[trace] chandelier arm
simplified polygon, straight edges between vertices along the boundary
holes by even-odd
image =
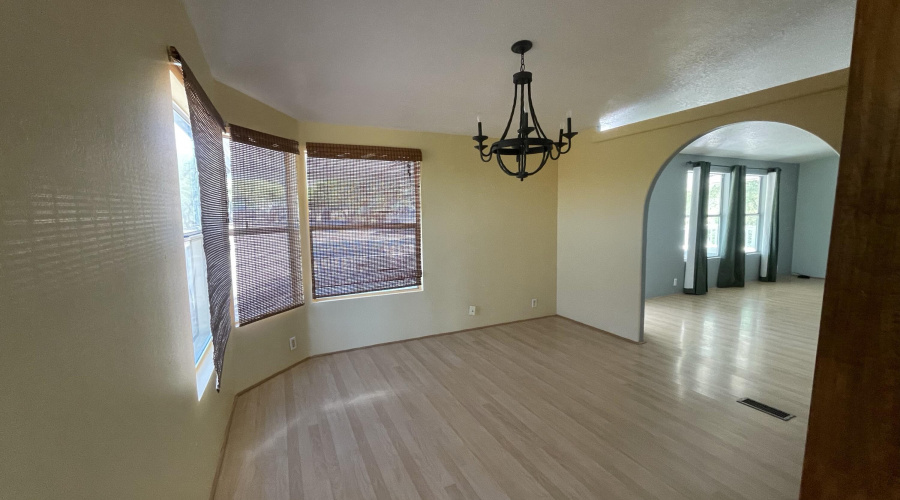
[[[554,145],[555,146],[551,146],[550,151],[550,159],[554,160],[555,161],[563,154],[560,150],[558,146],[557,147],[554,142]],[[557,153],[555,157],[553,156],[553,152],[555,149]]]
[[[515,113],[518,95],[518,93],[514,91],[514,100],[512,106],[511,112],[506,126],[500,140],[505,140],[511,125],[511,123]]]
[[[544,167],[547,162],[549,157],[549,153],[547,152],[546,151],[543,155],[542,161],[538,168],[533,172],[527,174],[527,176],[535,175],[536,174]]]
[[[497,159],[498,163],[501,168],[507,175],[511,176],[515,176],[516,174],[507,169],[502,159],[502,155],[498,154],[497,155]]]
[[[547,139],[547,137],[539,123],[534,110],[532,97],[531,94],[531,85],[530,83],[526,85],[528,88],[527,93],[529,107],[531,115],[538,137],[542,138]]]
[[[480,156],[481,160],[482,161],[486,163],[490,162],[494,154],[493,151],[489,152],[486,156],[483,152],[479,151]]]

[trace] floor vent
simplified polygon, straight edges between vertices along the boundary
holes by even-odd
[[[759,402],[749,398],[741,398],[737,402],[745,405],[770,415],[785,421],[790,420],[796,416]]]

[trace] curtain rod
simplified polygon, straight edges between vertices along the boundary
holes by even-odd
[[[732,168],[737,165],[724,165],[710,164],[711,167],[730,168]],[[701,163],[699,162],[691,161],[687,161],[686,164],[691,165],[695,165]]]
[[[772,172],[778,171],[781,169],[779,168],[751,167],[744,165],[743,166],[749,170]],[[733,165],[729,166],[725,165],[710,164],[711,167],[727,168],[730,169],[739,165]],[[694,161],[687,161],[685,165],[696,165],[702,162]]]

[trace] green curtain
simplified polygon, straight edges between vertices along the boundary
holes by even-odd
[[[745,189],[746,166],[738,165],[732,167],[728,198],[728,202],[722,215],[722,236],[719,267],[717,277],[717,287],[723,288],[730,287],[743,287],[745,283],[745,210],[746,198]]]
[[[766,195],[765,202],[766,206],[763,218],[763,231],[760,249],[761,256],[760,263],[760,281],[767,282],[775,282],[777,277],[779,222],[780,167],[768,171],[766,178]]]
[[[695,162],[693,170],[693,181],[687,257],[685,267],[684,286],[683,290],[685,294],[703,295],[707,293],[708,289],[707,252],[706,245],[707,233],[706,228],[709,191],[709,177],[711,164],[707,162]]]

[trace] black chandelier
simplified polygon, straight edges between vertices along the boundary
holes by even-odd
[[[558,141],[554,142],[546,136],[535,114],[531,94],[532,73],[525,70],[524,54],[532,48],[532,42],[527,39],[514,43],[511,49],[515,53],[521,55],[520,70],[512,76],[515,87],[513,106],[507,125],[500,139],[490,145],[487,155],[484,150],[489,147],[483,143],[488,137],[483,135],[480,117],[478,117],[478,135],[472,138],[479,143],[475,147],[479,152],[482,161],[488,163],[496,153],[498,165],[505,173],[523,180],[527,177],[535,174],[542,169],[549,159],[556,160],[571,149],[571,139],[578,133],[571,130],[571,112],[567,117],[567,132],[560,128]],[[507,138],[518,105],[519,111],[519,127],[515,138]],[[528,155],[540,155],[540,163],[536,169],[530,172],[527,171],[527,159]],[[516,156],[517,167],[511,171],[504,163],[503,156]],[[529,113],[531,122],[532,127],[529,123]]]

